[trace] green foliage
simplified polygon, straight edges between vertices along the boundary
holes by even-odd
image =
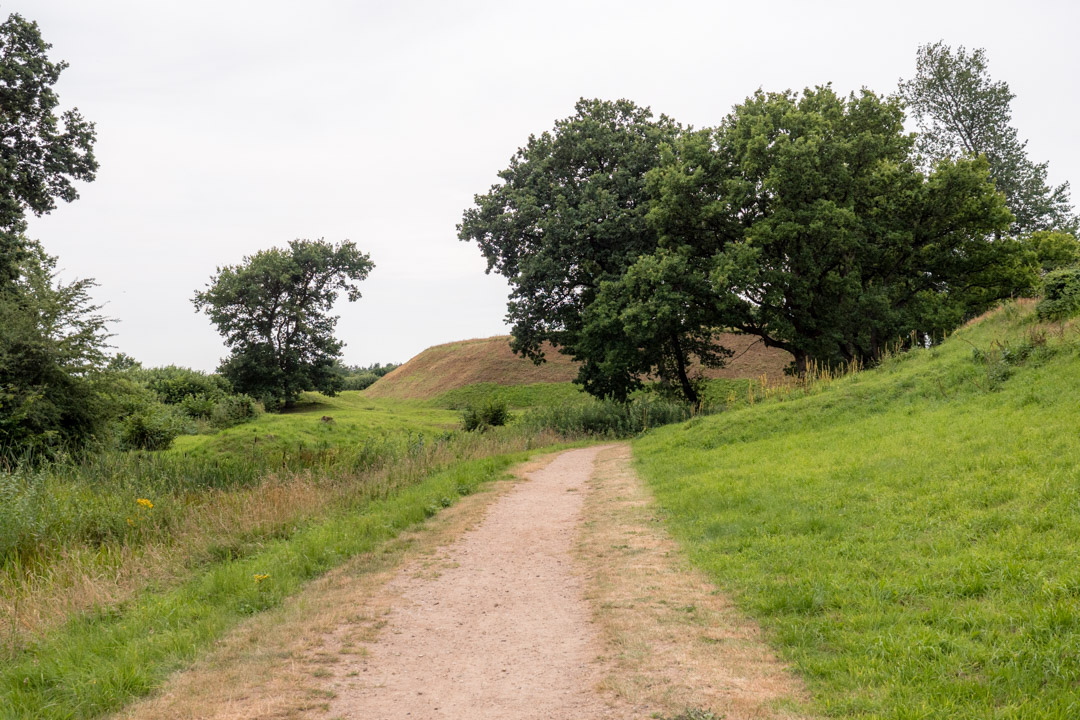
[[[1004,297],[1030,289],[1037,280],[1030,248],[1013,239],[995,239],[1009,226],[1010,214],[988,178],[985,159],[942,160],[926,175],[917,168],[900,101],[865,91],[842,99],[827,86],[796,93],[755,93],[712,130],[689,132],[628,102],[579,101],[576,114],[520,149],[496,186],[465,213],[458,237],[477,242],[492,269],[509,278],[513,287],[509,308],[516,351],[539,361],[544,340],[583,362],[577,380],[591,395],[625,400],[652,377],[697,406],[701,401],[701,380],[689,368],[721,366],[730,353],[715,343],[717,329],[735,328],[791,353],[800,376],[812,361],[829,367],[878,360],[895,339],[939,337]]]
[[[694,415],[693,407],[683,402],[674,402],[665,400],[635,399],[625,402],[604,399],[571,405],[558,405],[533,409],[523,415],[520,421],[523,426],[537,430],[549,429],[569,437],[581,436],[631,437],[658,426],[687,420]]]
[[[37,251],[27,244],[23,235],[27,210],[39,216],[54,209],[57,198],[68,203],[79,197],[72,180],[93,181],[97,165],[92,149],[95,138],[94,126],[73,109],[57,114],[59,100],[53,88],[67,64],[48,60],[47,52],[52,46],[43,40],[37,24],[12,13],[0,26],[0,146],[4,147],[0,166],[0,289],[6,289],[20,274],[20,264]]]
[[[633,450],[667,520],[693,561],[765,628],[766,636],[806,680],[818,714],[831,717],[1068,718],[1074,713],[1080,658],[1073,650],[1080,622],[1076,601],[1080,580],[1075,560],[1080,548],[1080,514],[1076,513],[1079,436],[1072,432],[1080,386],[1080,346],[1073,331],[1036,325],[1028,304],[1017,304],[958,332],[944,344],[889,357],[876,369],[837,379],[821,392],[791,400],[766,402],[655,431],[635,441]],[[973,350],[998,356],[1011,374],[989,389],[983,362],[972,362]]]
[[[171,446],[174,439],[187,430],[185,421],[186,417],[180,409],[156,403],[137,410],[120,421],[119,442],[121,450],[164,450]]]
[[[107,379],[100,373],[105,361],[103,350],[106,342],[105,319],[96,313],[100,308],[92,303],[89,293],[94,281],[80,279],[67,284],[56,281],[56,258],[47,255],[38,243],[27,243],[15,279],[0,289],[0,455],[47,454],[86,443],[105,432],[112,413]]]
[[[619,291],[609,286],[605,300],[596,304],[605,284],[619,284],[640,256],[657,250],[659,237],[646,221],[649,203],[644,175],[660,163],[662,147],[675,140],[682,128],[664,115],[655,120],[650,110],[628,101],[581,100],[575,105],[576,115],[557,122],[553,131],[530,137],[527,145],[519,149],[488,194],[475,196],[476,207],[466,210],[458,229],[460,240],[477,242],[489,268],[506,277],[513,286],[507,313],[513,325],[513,350],[540,363],[543,358],[542,345],[546,340],[583,363],[577,380],[591,395],[624,398],[640,385],[641,372],[685,374],[691,355],[701,351],[701,362],[707,365],[719,360],[711,344],[698,341],[705,333],[691,320],[662,328],[656,322],[642,328],[635,318],[622,319]],[[663,279],[643,270],[633,289],[643,292]],[[627,337],[622,325],[629,324],[647,336],[647,345]]]
[[[232,392],[231,384],[222,376],[171,365],[162,367],[143,369],[132,369],[128,371],[130,376],[140,381],[157,396],[162,403],[173,405],[180,405],[189,397],[215,400]]]
[[[900,102],[865,91],[842,99],[827,85],[797,94],[759,92],[734,109],[719,128],[690,135],[676,146],[670,161],[649,176],[657,198],[649,219],[662,231],[668,258],[676,252],[687,259],[681,264],[699,280],[681,279],[688,298],[671,306],[711,305],[718,316],[712,326],[729,326],[762,338],[766,344],[792,352],[799,375],[811,360],[828,365],[879,359],[887,342],[916,333],[937,337],[1032,279],[1015,242],[990,242],[992,234],[1007,227],[1009,215],[987,178],[984,160],[945,161],[925,176],[912,164],[912,138],[904,133]],[[651,306],[640,302],[644,317]]]
[[[214,403],[208,418],[212,426],[219,429],[227,428],[253,420],[258,417],[262,410],[258,403],[248,395],[240,394],[234,394],[220,398]]]
[[[1071,234],[1058,231],[1037,231],[1021,239],[1023,248],[1030,256],[1029,262],[1033,263],[1041,274],[1075,265],[1080,264],[1080,242]]]
[[[493,383],[479,383],[450,390],[430,400],[429,404],[435,407],[442,407],[454,410],[461,410],[471,406],[477,406],[496,401],[504,403],[510,408],[519,409],[573,403],[580,403],[590,399],[580,389],[570,382],[555,383],[547,382],[521,385],[501,385]]]
[[[246,258],[238,265],[219,268],[204,292],[197,292],[193,302],[197,310],[205,311],[225,338],[232,354],[222,363],[220,371],[238,391],[259,398],[269,410],[293,404],[304,390],[319,390],[330,395],[341,389],[343,380],[335,365],[343,344],[332,336],[337,318],[328,314],[340,290],[346,291],[349,302],[360,298],[357,283],[367,277],[374,264],[348,240],[335,246],[322,240],[293,240],[287,249],[272,248]]]
[[[343,382],[341,389],[347,391],[359,391],[371,386],[380,378],[397,368],[399,364],[392,363],[382,364],[377,363],[366,367],[358,366],[342,366]]]
[[[1062,230],[1076,233],[1077,222],[1070,203],[1068,182],[1052,189],[1047,183],[1047,163],[1033,163],[1026,155],[1026,141],[1019,141],[1017,129],[1011,126],[1011,101],[1015,96],[1004,81],[991,81],[985,50],[980,48],[969,53],[962,45],[954,50],[942,41],[920,46],[917,55],[917,69],[915,78],[901,83],[901,92],[918,123],[920,149],[931,162],[964,156],[984,156],[988,162],[991,176],[998,190],[1004,193],[1007,205],[1014,216],[1012,234],[1022,235],[1041,230]]]
[[[497,427],[505,425],[511,418],[506,402],[499,400],[491,400],[477,407],[467,407],[463,413],[463,430],[468,431],[481,431],[491,427]]]
[[[1080,266],[1074,266],[1051,271],[1043,278],[1042,296],[1036,307],[1036,313],[1040,319],[1051,320],[1063,320],[1080,314]]]

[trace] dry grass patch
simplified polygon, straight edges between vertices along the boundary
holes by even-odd
[[[644,716],[674,716],[690,708],[707,709],[728,720],[748,718],[794,719],[806,716],[801,710],[807,696],[799,681],[764,645],[758,627],[734,608],[701,573],[691,568],[681,552],[659,523],[651,495],[631,469],[629,447],[623,444],[601,454],[586,501],[583,523],[577,547],[577,557],[587,575],[587,595],[610,652],[611,671],[601,687],[619,696]]]
[[[74,544],[54,549],[33,563],[12,567],[0,575],[0,626],[6,630],[3,644],[11,653],[78,613],[115,606],[150,586],[163,589],[187,577],[194,566],[251,551],[264,539],[282,535],[301,522],[343,502],[357,492],[356,484],[315,479],[308,472],[288,477],[271,476],[254,487],[229,490],[211,490],[189,495],[187,509],[177,515],[177,523],[163,539],[139,544]]]
[[[544,344],[545,363],[536,366],[531,360],[515,355],[509,345],[509,335],[437,345],[427,349],[382,378],[362,393],[370,398],[430,399],[454,389],[482,383],[513,385],[568,382],[577,377],[579,364],[550,345]],[[758,338],[746,335],[726,333],[717,335],[717,343],[733,351],[733,356],[723,368],[703,370],[706,377],[736,379],[783,376],[783,370],[792,360],[791,354],[778,349],[766,347]]]

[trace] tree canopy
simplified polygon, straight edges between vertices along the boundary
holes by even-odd
[[[193,301],[197,310],[205,312],[217,327],[232,352],[219,369],[238,391],[261,399],[270,407],[293,403],[304,390],[318,390],[332,395],[341,387],[341,374],[334,365],[344,344],[332,336],[338,318],[328,314],[341,291],[345,291],[350,302],[360,299],[357,283],[366,278],[374,264],[348,240],[336,245],[320,240],[292,240],[287,248],[271,248],[246,257],[238,265],[219,267],[205,291],[197,292]]]
[[[100,371],[105,363],[106,321],[88,294],[95,283],[89,279],[60,284],[56,279],[56,258],[46,254],[39,244],[22,240],[23,253],[16,267],[16,276],[0,293],[0,453],[23,452],[51,452],[54,448],[81,444],[103,432],[110,413],[109,399],[103,391]]]
[[[927,176],[916,167],[912,153],[913,138],[903,132],[903,112],[899,102],[865,90],[843,99],[827,86],[796,93],[758,93],[736,107],[718,128],[686,138],[671,161],[652,174],[657,200],[650,218],[662,233],[665,246],[699,259],[697,273],[710,272],[707,296],[716,306],[715,321],[762,338],[765,344],[791,352],[801,373],[810,358],[826,364],[878,358],[886,343],[914,331],[937,334],[958,323],[964,315],[1012,291],[1018,281],[1028,282],[1015,244],[988,242],[992,234],[1007,227],[1010,216],[988,180],[985,160],[963,159],[942,162]]]
[[[691,366],[719,366],[729,353],[717,344],[718,332],[733,329],[760,337],[767,345],[791,352],[801,373],[811,359],[827,364],[876,359],[899,336],[940,334],[992,302],[1034,282],[1030,248],[1001,235],[1013,218],[989,179],[986,158],[943,159],[927,173],[918,165],[913,136],[904,132],[902,103],[866,90],[844,98],[825,85],[796,94],[756,92],[713,129],[692,132],[627,102],[579,101],[576,114],[520,149],[496,186],[465,213],[459,238],[476,241],[492,269],[511,279],[510,313],[516,351],[539,360],[541,342],[548,340],[583,363],[577,380],[592,394],[623,399],[648,376],[658,377],[695,403],[699,398]]]
[[[89,297],[93,280],[56,281],[56,258],[25,236],[27,212],[41,215],[55,208],[57,200],[72,201],[78,197],[73,181],[93,181],[97,165],[92,152],[95,128],[74,109],[58,113],[59,100],[53,88],[67,63],[50,61],[37,24],[12,13],[0,26],[0,453],[37,454],[83,443],[102,432],[110,411],[107,393],[102,389],[100,372],[105,360],[106,323]]]
[[[94,128],[75,108],[57,114],[59,100],[53,88],[67,64],[48,60],[47,52],[52,46],[44,41],[36,24],[12,13],[0,26],[0,282],[16,279],[19,255],[31,251],[23,240],[26,212],[42,215],[55,208],[57,199],[69,202],[79,197],[73,180],[92,181],[98,166],[93,154]]]
[[[658,235],[645,219],[650,208],[645,174],[660,163],[662,147],[674,141],[682,128],[667,116],[654,117],[650,110],[628,101],[581,100],[575,106],[575,115],[557,122],[553,130],[530,138],[498,176],[503,181],[475,199],[475,207],[466,210],[458,228],[460,240],[477,242],[488,263],[488,269],[508,278],[512,287],[508,310],[514,351],[540,362],[543,358],[542,345],[546,340],[583,363],[578,379],[592,394],[622,397],[639,385],[641,375],[651,371],[666,377],[688,366],[688,352],[701,346],[673,326],[654,331],[645,354],[620,346],[611,333],[622,333],[610,323],[611,289],[602,308],[596,303],[604,283],[622,283],[629,266],[658,247]],[[710,363],[719,362],[719,354],[710,350],[700,360]]]
[[[1021,141],[1016,128],[1012,126],[1011,102],[1015,96],[1005,82],[991,80],[985,50],[981,48],[969,52],[964,46],[953,49],[941,40],[918,48],[916,77],[901,83],[901,93],[919,125],[919,150],[931,161],[968,156],[985,156],[994,185],[1006,196],[1006,203],[1014,216],[1011,232],[1019,236],[1041,230],[1063,230],[1076,234],[1077,220],[1071,207],[1068,182],[1052,188],[1047,181],[1048,162],[1034,163],[1026,155],[1027,140]]]

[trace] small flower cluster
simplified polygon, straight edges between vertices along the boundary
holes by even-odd
[[[253,578],[256,584],[258,584],[270,577],[269,574],[253,574]]]

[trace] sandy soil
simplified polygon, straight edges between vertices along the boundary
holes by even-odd
[[[466,718],[564,719],[622,717],[594,688],[606,672],[600,663],[599,633],[592,627],[581,576],[575,572],[571,556],[586,488],[600,447],[566,452],[492,505],[484,521],[457,542],[441,551],[437,560],[426,569],[402,575],[387,589],[399,598],[378,637],[352,671],[337,682],[329,716],[375,720],[407,718]]]

